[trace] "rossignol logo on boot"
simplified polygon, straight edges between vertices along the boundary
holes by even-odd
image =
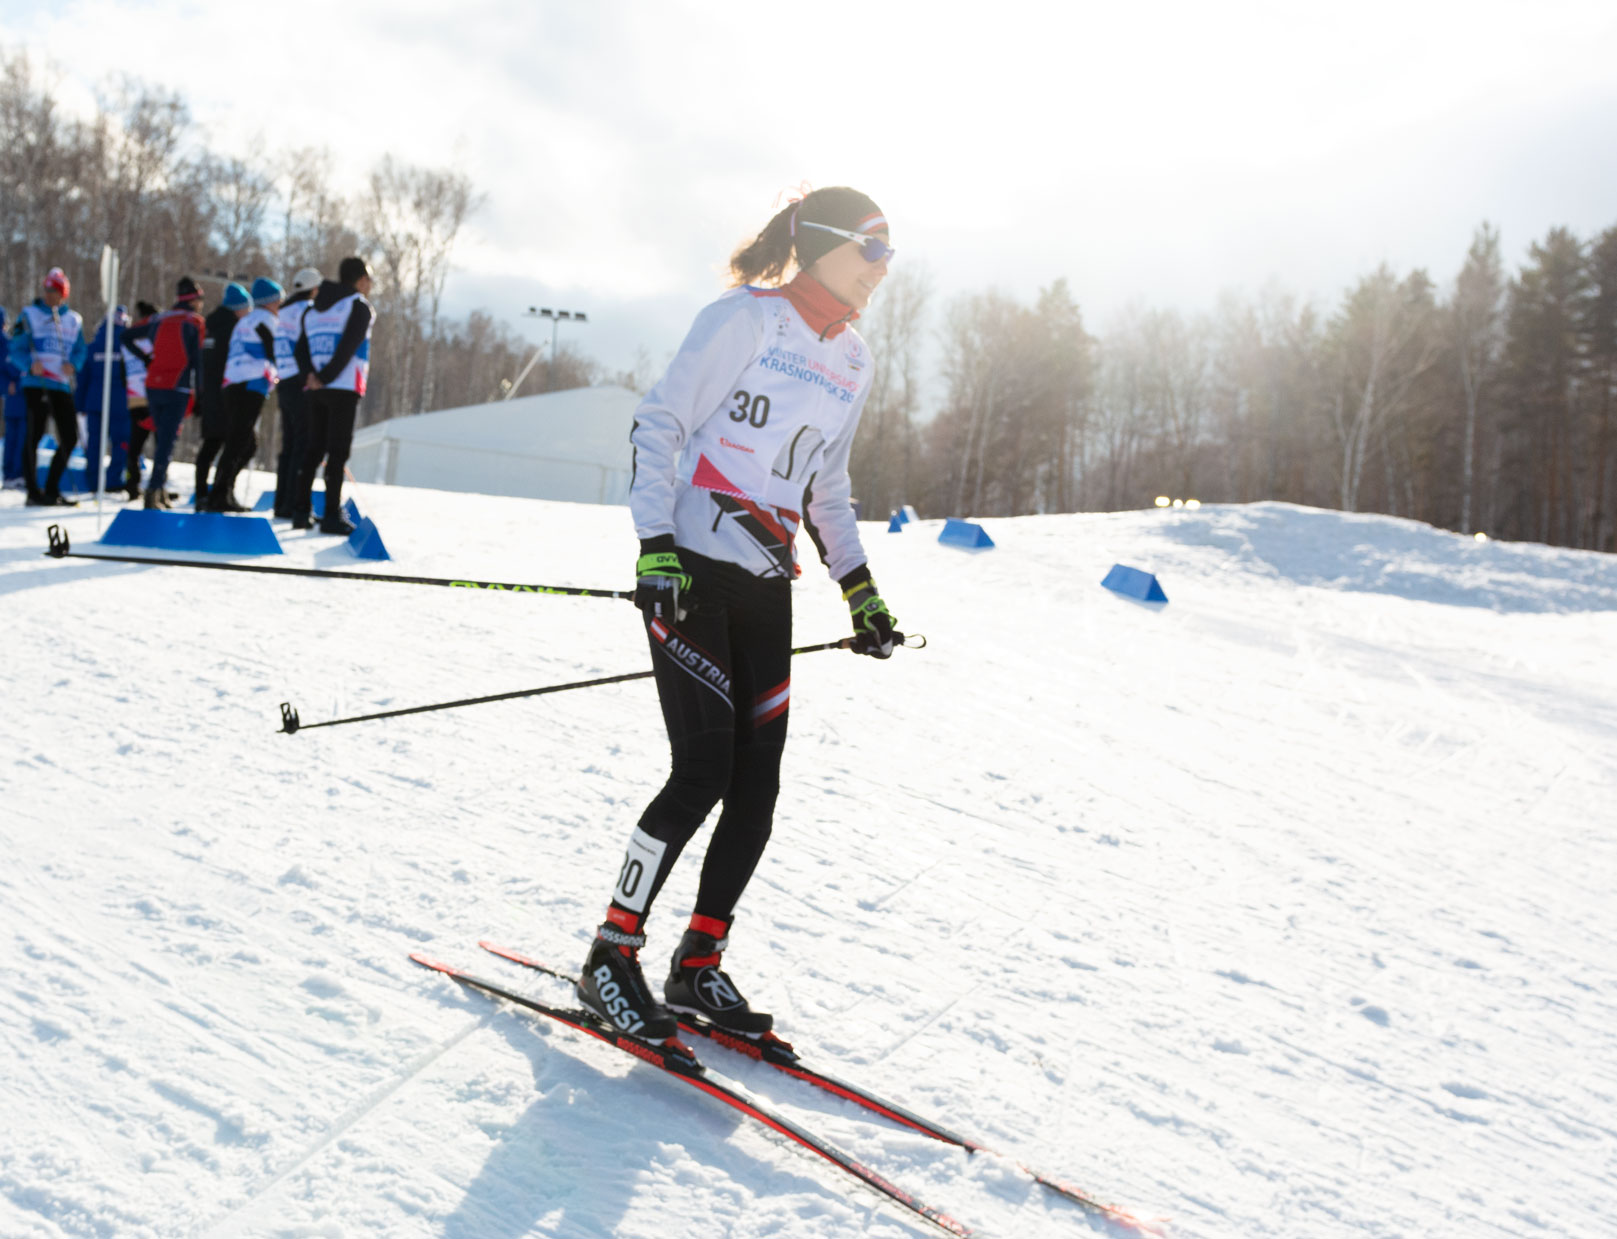
[[[703,997],[705,1005],[714,1010],[726,1010],[743,1005],[740,995],[717,968],[709,966],[703,968],[698,972],[695,982],[696,987]]]
[[[603,964],[594,971],[593,978],[596,983],[596,993],[615,1024],[625,1032],[636,1033],[644,1026],[644,1021],[630,1005],[617,982],[612,979],[611,969]]]

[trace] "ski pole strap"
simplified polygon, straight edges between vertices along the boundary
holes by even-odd
[[[654,675],[654,671],[646,670],[524,690],[520,690],[421,706],[411,707],[313,723],[302,723],[296,710],[287,702],[280,703],[281,733],[291,735],[303,730],[356,723],[556,693],[650,678]],[[793,656],[851,647],[854,638],[848,637],[839,640],[794,648],[791,652]],[[895,642],[918,648],[924,647],[926,638],[915,635],[905,638],[903,634],[895,634]]]
[[[68,557],[163,566],[171,566],[274,575],[385,582],[509,592],[626,599],[633,599],[632,591],[443,578],[249,564],[208,562],[193,560],[81,552],[71,550],[69,537],[59,526],[53,524],[48,528],[49,548],[44,554],[59,559]]]

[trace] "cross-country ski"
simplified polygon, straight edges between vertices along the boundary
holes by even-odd
[[[822,1089],[895,1122],[972,1153],[983,1152],[998,1156],[981,1144],[852,1083],[804,1063],[792,1046],[771,1031],[755,1037],[729,1032],[697,1016],[682,1016],[679,1021],[680,1031],[701,1038]],[[1087,1211],[1145,1233],[1156,1233],[1156,1228],[1070,1184],[1042,1174],[1018,1163],[1018,1169],[1046,1188],[1070,1200]],[[564,982],[576,984],[578,977],[516,950],[484,940],[478,946],[499,957]]]
[[[740,1086],[700,1063],[684,1044],[672,1038],[658,1045],[626,1033],[586,1011],[553,1006],[416,952],[409,957],[417,964],[448,976],[463,985],[513,1003],[617,1048],[735,1109],[803,1147],[945,1233],[967,1239],[973,1231],[941,1211],[921,1202],[864,1164],[745,1092]]]

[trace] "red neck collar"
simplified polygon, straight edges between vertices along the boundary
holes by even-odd
[[[848,324],[859,317],[858,312],[844,303],[806,272],[799,272],[782,290],[808,326],[822,339],[834,338],[844,330]]]

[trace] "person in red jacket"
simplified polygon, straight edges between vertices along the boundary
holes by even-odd
[[[125,334],[126,341],[151,341],[151,361],[146,374],[147,400],[155,435],[153,470],[145,493],[144,508],[161,510],[170,507],[165,494],[166,472],[179,429],[189,409],[199,381],[204,323],[198,310],[203,294],[193,279],[187,275],[177,282],[174,306],[149,320],[143,327],[133,327]]]

